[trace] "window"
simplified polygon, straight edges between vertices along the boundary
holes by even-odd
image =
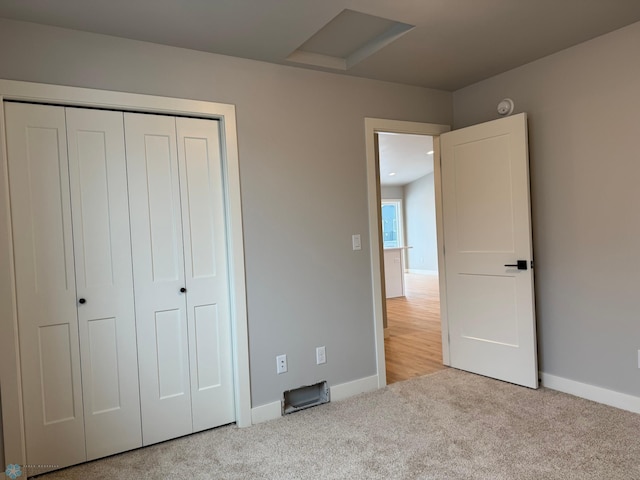
[[[402,211],[402,200],[382,200],[382,228],[383,248],[390,248],[399,247],[403,246]]]

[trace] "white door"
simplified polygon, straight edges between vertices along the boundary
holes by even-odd
[[[442,154],[442,178],[445,262],[451,366],[517,384],[537,388],[538,382],[533,284],[526,115],[525,113],[443,134],[441,138]]]
[[[27,464],[66,466],[86,461],[75,280],[65,118],[64,109],[60,107],[7,103],[5,107],[12,225],[16,281],[20,355],[27,458]]]
[[[185,263],[187,315],[188,322],[193,430],[198,431],[235,421],[229,301],[223,181],[218,122],[212,120],[176,118]]]
[[[192,432],[191,401],[191,389],[185,291],[186,292],[175,119],[169,116],[124,113],[129,190],[137,333],[143,444],[148,445],[187,434]]]
[[[79,300],[78,312],[87,459],[89,460],[142,446],[137,361],[135,319],[133,288],[123,116],[121,112],[68,108],[66,112],[77,296]]]

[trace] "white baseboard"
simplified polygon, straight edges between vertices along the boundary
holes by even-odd
[[[358,394],[378,389],[378,374],[372,376],[341,384],[330,387],[330,397],[331,401],[339,401]]]
[[[540,377],[542,381],[542,385],[548,388],[566,393],[607,405],[636,413],[640,413],[640,397],[638,397],[595,386],[540,372]]]
[[[261,423],[278,418],[282,415],[282,409],[280,400],[275,402],[269,403],[264,405],[252,408],[251,412],[251,416],[252,424],[256,424]]]
[[[435,270],[431,270],[411,269],[405,269],[405,273],[417,274],[422,275],[426,275],[437,276],[439,271]]]
[[[362,378],[354,381],[348,382],[330,387],[330,397],[331,401],[338,401],[362,393],[378,389],[378,374],[373,376]],[[282,414],[280,401],[270,403],[252,408],[251,413],[252,424],[256,424],[261,423],[279,418]]]

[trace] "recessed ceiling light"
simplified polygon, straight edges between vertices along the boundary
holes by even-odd
[[[394,176],[397,174],[395,172],[391,172],[390,174],[389,172],[389,176]]]
[[[427,151],[427,155],[431,155],[435,152],[432,150],[428,152]]]

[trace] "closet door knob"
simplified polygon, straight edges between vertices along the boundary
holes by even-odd
[[[181,289],[180,287],[180,292],[183,293],[184,293],[188,290],[184,287],[182,287]]]
[[[85,304],[86,303],[86,299],[85,298],[81,298],[77,301],[81,304]]]

